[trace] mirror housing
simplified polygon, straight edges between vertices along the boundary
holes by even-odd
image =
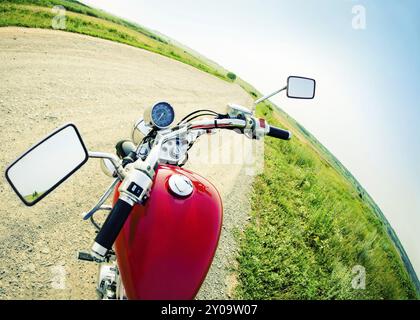
[[[316,83],[314,79],[296,76],[289,76],[287,80],[287,97],[297,99],[313,99],[315,96],[315,91]]]
[[[74,124],[67,124],[53,132],[38,143],[33,146],[22,155],[15,160],[6,170],[6,178],[12,188],[26,206],[30,206],[34,205],[56,188],[83,165],[88,161],[88,152],[78,131]]]
[[[315,91],[316,83],[314,79],[297,76],[289,76],[287,80],[287,85],[282,88],[277,90],[254,101],[254,108],[259,103],[264,101],[281,92],[285,90],[287,91],[287,97],[297,99],[313,99],[315,95]]]

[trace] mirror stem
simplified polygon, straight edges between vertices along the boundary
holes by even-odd
[[[115,187],[120,180],[117,177],[111,184],[105,192],[101,197],[98,202],[89,212],[85,213],[83,213],[83,220],[87,220],[88,219],[95,213],[99,210],[100,210],[103,204],[111,194],[114,190]]]
[[[266,100],[275,95],[287,89],[287,86],[284,87],[272,93],[262,97],[258,99],[254,102],[254,108],[255,110],[255,106],[259,103]]]
[[[94,152],[90,151],[88,152],[89,158],[95,158],[106,159],[110,160],[113,165],[119,174],[120,172],[121,174],[121,168],[119,160],[115,155],[109,153],[99,152]]]

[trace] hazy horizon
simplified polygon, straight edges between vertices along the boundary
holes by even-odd
[[[83,2],[162,33],[187,46],[235,73],[264,93],[268,93],[282,87],[290,74],[314,77],[317,81],[317,95],[313,101],[288,100],[284,95],[275,96],[272,100],[305,127],[341,161],[375,200],[396,232],[416,271],[420,276],[420,253],[417,246],[420,241],[420,198],[420,178],[420,147],[415,138],[420,136],[420,110],[415,103],[420,97],[419,83],[416,78],[420,70],[420,4],[413,0],[358,1],[346,0],[340,2],[329,0],[321,2],[313,0],[299,1],[267,1],[262,4],[258,1],[161,1],[157,2],[128,0],[116,1],[83,0]]]

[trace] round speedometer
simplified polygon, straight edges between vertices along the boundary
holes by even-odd
[[[145,117],[152,126],[160,129],[164,129],[170,126],[174,120],[175,116],[174,109],[169,103],[165,102],[159,102],[146,111]]]

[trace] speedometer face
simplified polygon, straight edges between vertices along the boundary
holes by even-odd
[[[167,127],[171,125],[174,120],[175,116],[173,107],[168,103],[166,102],[160,102],[153,106],[151,113],[151,116],[153,124],[157,127],[162,129]]]

